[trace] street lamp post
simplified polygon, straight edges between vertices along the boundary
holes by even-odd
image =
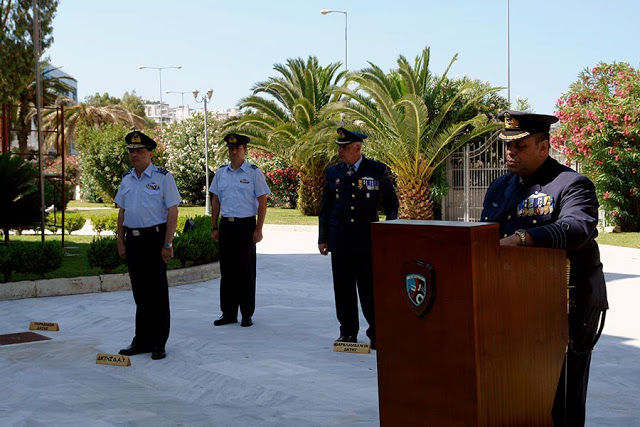
[[[510,102],[510,4],[509,0],[507,0],[507,99],[509,107],[511,109]]]
[[[208,136],[207,113],[207,105],[211,98],[213,93],[213,89],[210,89],[206,92],[206,96],[202,96],[200,101],[198,98],[199,91],[196,88],[193,92],[194,99],[199,103],[204,103],[204,121],[205,129],[204,127],[205,143],[205,175],[206,179],[205,190],[205,214],[210,216],[211,212],[211,207],[210,198],[208,194],[209,184],[209,178],[208,155]]]
[[[345,18],[345,72],[348,68],[347,61],[347,45],[348,47],[347,40],[347,35],[348,31],[347,30],[348,26],[347,17],[347,12],[345,11],[326,9],[324,9],[320,12],[324,15],[332,13],[340,13],[344,14]]]
[[[158,67],[140,65],[140,66],[137,67],[140,69],[150,68],[148,69],[155,69],[159,71],[159,76],[160,98],[160,119],[161,129],[163,129],[163,113],[162,90],[162,70],[165,69],[180,69],[183,67],[180,65],[176,66]]]
[[[164,93],[169,94],[181,94],[181,106],[184,106],[184,94],[187,93],[191,93],[188,91],[167,91]]]

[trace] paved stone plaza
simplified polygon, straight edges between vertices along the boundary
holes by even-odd
[[[134,304],[129,291],[6,301],[0,301],[0,335],[26,331],[30,321],[59,322],[60,332],[41,332],[53,340],[0,347],[0,426],[129,426],[134,425],[175,426],[373,426],[379,424],[375,354],[345,354],[332,352],[332,342],[337,336],[329,258],[316,253],[317,227],[265,226],[265,240],[259,244],[257,307],[253,328],[241,328],[239,324],[213,328],[212,321],[219,316],[219,279],[171,288],[172,327],[165,360],[154,361],[147,355],[134,356],[130,367],[95,365],[96,353],[115,353],[130,342],[133,332]],[[640,250],[602,247],[611,307],[604,333],[594,354],[589,392],[587,425],[640,426],[640,317],[636,306],[640,298]],[[359,338],[366,339],[362,329]]]

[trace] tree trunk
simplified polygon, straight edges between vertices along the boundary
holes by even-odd
[[[298,199],[297,206],[299,211],[306,216],[318,216],[320,212],[324,182],[324,173],[325,165],[320,166],[314,165],[305,165],[300,171],[300,183],[298,191]]]
[[[410,177],[403,179],[398,176],[399,215],[399,219],[434,220],[433,202],[430,195],[430,185],[428,181],[424,181]]]

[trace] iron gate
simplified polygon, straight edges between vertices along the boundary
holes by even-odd
[[[505,149],[504,142],[498,139],[498,131],[485,140],[478,143],[470,143],[453,153],[446,161],[446,173],[449,190],[446,196],[442,200],[442,219],[452,221],[478,222],[481,215],[485,193],[493,180],[507,172],[505,158]],[[556,149],[550,147],[550,155],[561,163],[566,161],[566,157]],[[576,169],[576,165],[571,166]]]

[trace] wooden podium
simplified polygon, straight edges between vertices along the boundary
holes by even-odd
[[[381,426],[425,426],[552,425],[551,412],[568,338],[566,271],[565,251],[561,250],[499,246],[498,224],[433,221],[394,220],[372,224],[372,237],[380,418]]]

